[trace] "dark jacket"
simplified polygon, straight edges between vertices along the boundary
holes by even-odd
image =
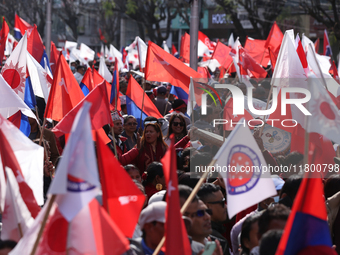
[[[218,239],[222,247],[222,250],[224,255],[230,255],[229,251],[229,247],[228,242],[224,236],[221,234],[225,232],[225,230],[223,226],[223,224],[211,221],[212,230],[212,234],[210,236],[212,241]]]

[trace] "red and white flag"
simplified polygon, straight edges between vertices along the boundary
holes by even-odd
[[[119,71],[122,67],[123,69],[124,63],[122,61],[122,53],[118,50],[111,44],[110,45],[110,54],[113,58],[114,61],[116,57],[118,60],[118,65]]]
[[[11,167],[9,163],[4,164],[15,170],[14,174],[18,180],[25,180],[25,182],[19,182],[19,186],[28,184],[29,187],[22,187],[24,191],[23,195],[24,200],[29,199],[30,203],[36,203],[42,206],[44,202],[43,197],[43,174],[44,148],[34,143],[9,121],[0,115],[0,128],[9,144],[10,148],[8,146],[2,145],[0,147],[6,149],[2,152],[8,153],[12,150],[18,163],[15,167]],[[33,205],[31,211],[29,204],[28,206],[34,218],[37,215],[36,208],[38,212],[40,209]],[[11,158],[11,154],[6,154],[3,159],[10,160]],[[29,194],[33,191],[34,197]],[[30,187],[31,191],[27,191]],[[14,160],[10,161],[14,163]]]
[[[23,199],[19,187],[18,182],[16,178],[13,173],[12,169],[5,168],[7,181],[6,190],[5,205],[4,209],[2,213],[2,225],[1,236],[2,240],[13,240],[17,242],[20,240],[23,235],[27,232],[28,228],[32,225],[34,220]]]
[[[218,170],[224,179],[226,188],[228,205],[228,214],[230,219],[239,212],[250,207],[267,198],[277,194],[272,178],[270,178],[270,172],[264,159],[261,151],[258,146],[247,125],[245,127],[242,125],[238,125],[232,132],[215,156],[216,163],[214,164],[216,172]]]
[[[70,222],[79,212],[86,205],[98,194],[98,189],[100,185],[93,141],[92,138],[92,129],[89,111],[92,103],[84,102],[83,106],[78,112],[72,126],[71,133],[62,155],[62,158],[56,170],[56,174],[49,189],[48,194],[58,194],[56,201],[62,215]]]
[[[326,90],[318,78],[313,75],[308,77],[309,89],[311,93],[311,98],[307,105],[308,108],[312,115],[308,117],[308,121],[307,132],[315,132],[320,134],[324,136],[333,142],[340,143],[340,115],[338,109],[334,103]]]
[[[53,77],[51,77],[41,65],[28,53],[27,54],[27,67],[30,77],[33,90],[35,95],[39,97],[44,98],[45,102],[46,104],[48,99],[49,94],[53,81]]]
[[[24,100],[25,87],[26,75],[26,68],[27,46],[27,31],[19,42],[10,56],[7,60],[1,71],[1,74],[6,81],[20,98]]]
[[[198,33],[198,56],[211,56],[211,53],[215,50],[216,44],[215,44],[212,42],[210,40],[205,34],[200,31]]]
[[[83,59],[87,62],[92,61],[94,60],[95,52],[96,51],[94,51],[85,44],[83,43],[81,43],[80,48],[80,57]]]
[[[116,225],[105,211],[99,204],[95,198],[87,204],[82,209],[71,222],[67,221],[60,212],[56,203],[53,204],[45,227],[36,251],[35,255],[42,255],[47,254],[51,255],[70,254],[84,255],[93,254],[104,255],[106,254],[121,255],[129,249],[129,243]],[[45,206],[34,222],[32,226],[11,252],[11,255],[19,255],[31,252],[38,234],[47,206]]]

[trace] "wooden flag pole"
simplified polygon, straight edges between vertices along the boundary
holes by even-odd
[[[39,145],[41,145],[43,136],[43,133],[45,128],[46,122],[46,118],[44,118],[44,119],[41,132],[39,141]]]
[[[165,109],[163,116],[165,116],[166,113],[168,108],[168,104],[170,96],[170,90],[168,94],[168,99]],[[143,101],[144,101],[144,100],[143,99]]]
[[[197,193],[199,189],[205,180],[208,175],[209,171],[206,171],[202,176],[198,182],[195,187],[192,191],[190,195],[187,199],[185,203],[183,205],[181,209],[181,214],[183,214],[187,209],[189,205],[192,201]],[[163,245],[165,241],[165,236],[163,236],[163,237],[155,250],[153,254],[153,255],[157,255],[160,251],[160,250]],[[213,166],[215,164],[216,160],[217,159],[213,159],[209,165],[209,166]]]
[[[259,64],[262,65],[262,63],[265,53],[266,49],[265,49],[262,56],[261,60]]]
[[[115,156],[117,159],[118,160],[117,148],[116,147],[116,141],[114,131],[113,126],[111,127],[111,131],[113,138],[113,142],[114,148]]]
[[[53,204],[56,198],[56,196],[54,193],[51,197],[47,206],[45,214],[39,230],[38,235],[35,242],[32,250],[30,254],[31,255],[35,255],[36,252],[39,244],[40,239],[43,233],[47,220]]]

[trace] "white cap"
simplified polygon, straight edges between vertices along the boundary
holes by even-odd
[[[151,196],[148,202],[148,206],[149,205],[152,203],[160,201],[163,201],[164,194],[166,193],[166,190],[162,190],[156,193]]]
[[[149,205],[143,210],[142,210],[139,221],[139,225],[142,230],[144,226],[147,222],[148,223],[155,221],[158,222],[165,223],[165,212],[167,204],[166,202],[162,201],[157,201],[159,202],[155,202]]]
[[[277,175],[271,175],[271,177],[274,183],[275,187],[277,191],[281,190],[285,182],[284,180]]]

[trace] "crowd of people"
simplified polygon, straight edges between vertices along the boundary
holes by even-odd
[[[213,98],[207,98],[207,115],[201,115],[199,107],[195,108],[191,116],[187,115],[188,103],[170,93],[172,85],[167,83],[145,81],[141,75],[131,72],[121,72],[119,78],[121,111],[111,111],[113,126],[112,130],[108,125],[103,127],[110,141],[107,145],[141,191],[145,194],[146,200],[133,236],[130,242],[130,250],[125,254],[152,254],[164,235],[167,186],[161,161],[170,145],[170,136],[174,135],[177,160],[178,187],[181,207],[185,203],[198,182],[200,175],[195,170],[195,166],[208,166],[219,148],[212,138],[199,136],[196,131],[200,129],[216,135],[228,137],[230,131],[225,133],[222,126],[213,126],[212,119],[222,119],[224,107],[230,96],[229,90],[223,89],[216,89],[222,101],[222,107],[214,105]],[[274,255],[280,240],[303,177],[297,174],[272,174],[277,194],[239,213],[235,217],[229,218],[227,213],[226,186],[221,176],[210,176],[199,188],[198,192],[183,214],[183,217],[193,254],[202,254],[212,242],[215,246],[211,254]],[[325,205],[328,211],[328,222],[334,248],[340,255],[340,174],[328,174],[324,178]],[[48,122],[42,136],[45,149],[44,182],[44,193],[45,199],[51,181],[62,155],[65,144],[65,137],[56,138],[51,131],[52,124]],[[141,121],[140,116],[129,115],[126,97],[127,83],[132,76],[137,81],[163,117],[148,116]],[[267,163],[279,166],[301,166],[305,156],[295,151],[286,151],[275,155],[266,149],[258,128],[254,133],[254,137]],[[252,79],[251,84],[255,87],[253,97],[266,103],[271,85],[266,81],[259,83]],[[218,70],[211,73],[210,85],[228,82],[238,87],[246,94],[246,85],[233,77],[220,80]],[[78,62],[74,62],[69,64],[76,80],[80,85],[86,69]],[[36,122],[32,118],[30,139],[39,144],[40,132]],[[0,244],[0,254],[7,254],[16,244],[10,240],[2,240]],[[45,111],[43,105],[39,110],[39,115]]]

